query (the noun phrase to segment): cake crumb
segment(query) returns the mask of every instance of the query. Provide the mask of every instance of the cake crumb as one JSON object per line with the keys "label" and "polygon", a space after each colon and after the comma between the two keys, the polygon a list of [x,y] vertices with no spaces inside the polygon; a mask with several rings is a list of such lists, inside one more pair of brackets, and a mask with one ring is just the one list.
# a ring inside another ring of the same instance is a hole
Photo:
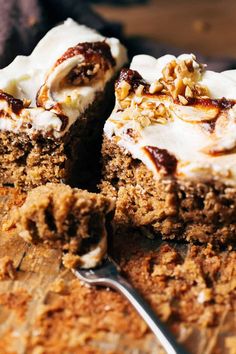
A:
{"label": "cake crumb", "polygon": [[236,336],[230,336],[232,337],[227,337],[225,340],[225,345],[228,350],[229,350],[229,354],[236,354]]}
{"label": "cake crumb", "polygon": [[44,348],[42,347],[44,346],[37,346],[33,349],[32,354],[44,354],[45,352]]}
{"label": "cake crumb", "polygon": [[10,279],[14,280],[16,276],[16,269],[15,269],[13,260],[10,257],[6,256],[0,259],[0,280],[5,280]]}
{"label": "cake crumb", "polygon": [[70,253],[66,253],[68,254],[64,254],[62,258],[62,262],[65,268],[72,269],[78,267],[80,264],[81,266],[81,259],[79,255],[72,254]]}
{"label": "cake crumb", "polygon": [[202,304],[211,300],[212,298],[212,289],[208,288],[203,290],[202,290],[199,294],[197,298],[197,301],[201,304]]}
{"label": "cake crumb", "polygon": [[15,208],[11,213],[8,224],[5,223],[5,231],[15,227],[19,235],[27,242],[35,244],[43,243],[54,249],[56,248],[68,253],[63,259],[63,262],[66,267],[71,269],[79,265],[87,268],[91,268],[97,265],[102,260],[106,253],[107,249],[107,241],[106,222],[108,218],[108,214],[112,212],[114,207],[114,202],[102,195],[75,188],[62,184],[49,183],[43,186],[40,186],[28,192],[25,202],[20,208]]}
{"label": "cake crumb", "polygon": [[67,287],[65,283],[64,279],[60,278],[61,279],[57,279],[51,284],[50,289],[50,291],[60,294],[65,293],[67,289]]}
{"label": "cake crumb", "polygon": [[161,316],[162,321],[166,322],[170,317],[172,312],[170,304],[167,301],[166,303],[162,303],[159,310],[159,316]]}

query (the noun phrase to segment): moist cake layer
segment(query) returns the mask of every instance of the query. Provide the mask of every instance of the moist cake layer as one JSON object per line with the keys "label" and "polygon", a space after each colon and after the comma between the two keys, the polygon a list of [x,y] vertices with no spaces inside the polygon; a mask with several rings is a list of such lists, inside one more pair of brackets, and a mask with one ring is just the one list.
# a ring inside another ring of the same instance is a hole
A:
{"label": "moist cake layer", "polygon": [[163,180],[155,178],[152,171],[150,171],[142,161],[135,159],[122,148],[105,137],[103,145],[103,180],[100,187],[103,194],[112,198],[116,198],[116,207],[114,219],[114,227],[124,229],[137,228],[146,236],[152,238],[156,236],[166,239],[174,239],[205,243],[217,243],[224,244],[230,242],[235,242],[236,232],[236,188],[228,186],[221,182],[210,179],[208,181],[182,180],[167,178]]}
{"label": "moist cake layer", "polygon": [[234,94],[236,85],[236,71],[217,74],[206,70],[205,65],[198,64],[194,55],[184,55],[179,57],[166,56],[157,60],[147,56],[138,56],[134,58],[130,69],[123,69],[116,84],[116,105],[104,128],[103,161],[103,173],[102,192],[117,197],[115,220],[120,226],[139,227],[147,234],[158,234],[165,238],[173,238],[204,242],[218,242],[223,243],[235,240],[236,232],[236,205],[235,201],[236,191],[236,102]]}

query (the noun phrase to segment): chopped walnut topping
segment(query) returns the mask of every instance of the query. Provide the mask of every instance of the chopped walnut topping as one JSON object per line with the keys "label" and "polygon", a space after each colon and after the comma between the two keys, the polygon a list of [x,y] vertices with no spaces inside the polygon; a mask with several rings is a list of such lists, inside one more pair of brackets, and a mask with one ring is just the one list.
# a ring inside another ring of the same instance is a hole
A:
{"label": "chopped walnut topping", "polygon": [[127,97],[127,98],[121,101],[120,102],[120,107],[123,109],[129,108],[131,106],[131,102],[130,98]]}
{"label": "chopped walnut topping", "polygon": [[190,86],[188,87],[192,89],[194,85],[192,84],[194,84],[192,80],[189,78],[185,77],[184,79],[183,77],[183,84],[186,86]]}
{"label": "chopped walnut topping", "polygon": [[148,102],[144,102],[139,106],[144,109],[143,110],[141,113],[142,115],[146,115],[152,122],[153,123],[162,123],[160,124],[166,123],[169,116],[168,111],[164,104],[162,103],[156,104],[158,103],[150,101]]}
{"label": "chopped walnut topping", "polygon": [[138,121],[141,125],[143,128],[144,128],[150,125],[151,123],[151,119],[150,121],[149,117],[144,115],[145,116],[142,116],[138,117]]}
{"label": "chopped walnut topping", "polygon": [[142,95],[144,87],[143,85],[139,85],[135,92],[135,93],[138,97]]}
{"label": "chopped walnut topping", "polygon": [[[193,121],[208,120],[215,118],[218,111],[215,107],[204,106],[201,115],[200,102],[202,98],[208,96],[207,89],[199,84],[203,67],[196,62],[194,56],[183,60],[177,59],[170,62],[163,68],[162,73],[163,77],[155,81],[150,85],[143,80],[139,78],[139,81],[134,84],[130,81],[128,82],[124,79],[120,80],[116,86],[116,91],[119,102],[120,109],[124,110],[122,117],[123,120],[133,120],[139,124],[137,129],[141,129],[152,124],[165,124],[171,119],[173,119],[173,107],[177,116],[183,120],[193,122]],[[158,97],[150,96],[158,92],[162,94]],[[200,99],[198,105],[196,99]],[[193,100],[195,104],[193,108],[192,105]],[[194,119],[190,116],[194,113]],[[184,109],[186,114],[182,114]]]}
{"label": "chopped walnut topping", "polygon": [[166,108],[164,104],[162,103],[158,105],[157,111],[161,117],[162,116],[165,114],[166,114]]}
{"label": "chopped walnut topping", "polygon": [[130,84],[127,82],[123,80],[119,85],[117,89],[116,88],[116,92],[118,96],[118,97],[120,100],[124,100],[128,95],[131,88]]}
{"label": "chopped walnut topping", "polygon": [[23,107],[26,108],[30,106],[31,102],[31,100],[27,99],[24,98],[23,101]]}
{"label": "chopped walnut topping", "polygon": [[178,98],[181,104],[182,102],[183,105],[187,105],[188,104],[188,100],[183,96],[182,95],[178,95]]}
{"label": "chopped walnut topping", "polygon": [[146,116],[150,118],[154,118],[155,116],[155,115],[154,111],[153,111],[149,109],[148,111],[148,109],[146,110],[141,111],[141,115],[144,116]]}
{"label": "chopped walnut topping", "polygon": [[[197,84],[200,78],[203,66],[201,65],[194,67],[194,59],[188,59],[177,62],[176,59],[172,61],[165,66],[162,72],[163,76],[163,80],[161,81],[167,94],[169,92],[172,96],[175,99],[180,96],[192,98],[207,95],[207,89]],[[188,103],[183,103],[180,98],[181,103],[186,104]]]}
{"label": "chopped walnut topping", "polygon": [[203,98],[209,98],[209,93],[207,88],[199,85],[200,84],[196,84],[194,87],[195,92],[195,96],[201,96]]}
{"label": "chopped walnut topping", "polygon": [[149,92],[152,94],[162,91],[163,87],[164,88],[163,84],[159,81],[155,81],[150,85]]}
{"label": "chopped walnut topping", "polygon": [[126,121],[131,120],[135,121],[135,122],[139,123],[141,129],[150,125],[154,123],[162,124],[166,124],[166,123],[171,116],[168,109],[163,103],[157,102],[144,95],[140,97],[132,93],[131,95],[122,101],[119,102],[120,106],[125,110],[122,113],[122,120]]}
{"label": "chopped walnut topping", "polygon": [[193,97],[193,93],[190,87],[188,86],[186,86],[185,92],[185,96],[191,98]]}
{"label": "chopped walnut topping", "polygon": [[142,104],[142,108],[143,107],[147,109],[155,110],[156,108],[156,102],[152,101],[146,101]]}
{"label": "chopped walnut topping", "polygon": [[162,71],[163,77],[166,82],[171,81],[172,81],[174,77],[174,73],[176,65],[177,65],[176,61],[172,61],[166,65],[163,69]]}

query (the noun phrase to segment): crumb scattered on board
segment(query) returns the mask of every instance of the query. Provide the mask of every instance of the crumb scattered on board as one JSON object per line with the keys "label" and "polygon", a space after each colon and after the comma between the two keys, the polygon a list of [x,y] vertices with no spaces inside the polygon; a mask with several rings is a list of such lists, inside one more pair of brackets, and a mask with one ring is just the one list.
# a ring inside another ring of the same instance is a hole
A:
{"label": "crumb scattered on board", "polygon": [[6,256],[2,258],[0,258],[0,280],[13,279],[11,280],[15,279],[16,275],[16,269],[15,269],[13,260],[10,257]]}

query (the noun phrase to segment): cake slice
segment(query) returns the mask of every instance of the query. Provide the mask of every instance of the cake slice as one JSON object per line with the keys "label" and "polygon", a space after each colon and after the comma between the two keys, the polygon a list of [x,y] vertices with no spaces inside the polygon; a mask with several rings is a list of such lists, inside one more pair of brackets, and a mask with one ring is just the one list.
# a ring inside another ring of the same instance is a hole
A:
{"label": "cake slice", "polygon": [[165,239],[182,239],[190,241],[224,243],[236,240],[236,85],[236,70],[219,73],[206,70],[206,66],[198,63],[194,55],[182,55],[178,57],[167,55],[158,59],[144,55],[134,57],[130,69],[123,69],[116,84],[116,103],[112,114],[105,124],[103,150],[103,180],[101,189],[104,194],[116,197],[115,223],[123,227],[139,227],[149,236],[157,235]]}
{"label": "cake slice", "polygon": [[17,228],[17,232],[25,241],[35,244],[44,243],[53,248],[58,248],[66,252],[64,259],[65,265],[70,268],[78,265],[85,268],[94,267],[100,262],[106,254],[107,248],[107,239],[106,222],[110,216],[114,206],[114,202],[110,199],[98,194],[92,193],[62,184],[49,183],[45,185],[37,187],[28,192],[26,200],[22,206],[13,210],[4,225],[5,230],[13,228]]}
{"label": "cake slice", "polygon": [[70,181],[74,167],[76,165],[75,180],[82,175],[89,161],[90,167],[96,164],[99,148],[100,138],[105,117],[109,110],[113,94],[112,83],[117,71],[126,60],[126,51],[116,38],[105,38],[93,30],[68,19],[62,24],[50,30],[38,44],[29,57],[19,56],[8,66],[0,71],[0,185],[13,185],[24,189],[28,189],[49,182],[65,182]]}

